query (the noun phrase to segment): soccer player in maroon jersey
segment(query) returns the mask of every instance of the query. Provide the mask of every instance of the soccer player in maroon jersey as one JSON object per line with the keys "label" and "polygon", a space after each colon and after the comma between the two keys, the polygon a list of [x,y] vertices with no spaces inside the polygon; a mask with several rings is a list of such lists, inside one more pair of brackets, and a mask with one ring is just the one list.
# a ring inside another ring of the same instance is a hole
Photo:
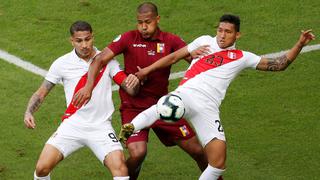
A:
{"label": "soccer player in maroon jersey", "polygon": [[[122,53],[124,56],[124,69],[127,74],[138,72],[138,68],[147,67],[161,58],[185,46],[187,44],[177,36],[166,32],[161,31],[158,25],[160,18],[158,14],[157,7],[152,3],[147,2],[138,6],[137,11],[137,30],[128,31],[120,35],[99,54],[91,65],[88,74],[88,81],[85,87],[75,95],[74,104],[78,106],[90,99],[94,80],[99,69],[111,59],[115,56]],[[140,88],[138,96],[132,97],[120,88],[119,92],[121,100],[121,104],[120,111],[123,124],[130,122],[137,115],[141,112],[157,102],[160,97],[168,93],[168,80],[170,72],[170,67],[151,73]],[[199,167],[202,171],[206,168],[207,164],[203,149],[197,139],[194,132],[185,119],[181,119],[178,123],[173,124],[169,124],[158,120],[152,127],[152,128],[162,143],[167,146],[177,145],[190,155],[197,163]],[[147,153],[147,145],[149,129],[144,129],[132,135],[126,143],[130,156],[127,160],[127,164],[129,171],[130,179],[137,179],[143,161]],[[191,61],[191,57],[185,60]]]}

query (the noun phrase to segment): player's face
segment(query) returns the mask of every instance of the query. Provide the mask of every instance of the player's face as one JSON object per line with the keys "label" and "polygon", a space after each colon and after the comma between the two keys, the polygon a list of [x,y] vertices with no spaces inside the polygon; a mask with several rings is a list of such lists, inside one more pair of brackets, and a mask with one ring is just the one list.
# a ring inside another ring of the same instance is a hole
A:
{"label": "player's face", "polygon": [[141,34],[144,39],[148,39],[151,38],[151,39],[155,36],[157,28],[158,28],[158,24],[160,19],[160,16],[157,16],[151,12],[146,12],[148,13],[138,13],[137,16],[137,28],[138,30]]}
{"label": "player's face", "polygon": [[220,22],[218,27],[217,30],[217,42],[220,48],[224,49],[225,48],[232,46],[235,42],[240,36],[240,32],[237,32],[235,28],[235,25],[227,22]]}
{"label": "player's face", "polygon": [[90,59],[94,54],[93,45],[93,34],[88,31],[76,31],[71,37],[70,39],[72,44],[75,49],[78,56],[83,59],[86,60]]}

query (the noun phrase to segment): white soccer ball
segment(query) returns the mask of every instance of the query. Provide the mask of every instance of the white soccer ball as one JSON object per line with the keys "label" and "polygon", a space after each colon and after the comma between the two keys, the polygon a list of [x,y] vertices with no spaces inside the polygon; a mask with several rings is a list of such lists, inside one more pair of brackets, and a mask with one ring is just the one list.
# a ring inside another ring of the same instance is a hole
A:
{"label": "white soccer ball", "polygon": [[183,103],[181,98],[179,96],[171,94],[169,94],[160,98],[157,103],[157,112],[161,119],[167,122],[175,122],[182,118],[185,112],[185,107]]}

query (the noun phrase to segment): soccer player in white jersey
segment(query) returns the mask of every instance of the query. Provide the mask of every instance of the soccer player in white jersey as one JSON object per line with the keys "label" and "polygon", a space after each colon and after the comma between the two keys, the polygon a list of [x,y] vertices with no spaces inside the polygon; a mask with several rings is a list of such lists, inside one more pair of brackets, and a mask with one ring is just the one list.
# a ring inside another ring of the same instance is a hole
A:
{"label": "soccer player in white jersey", "polygon": [[[240,36],[240,20],[238,16],[228,14],[221,16],[217,29],[216,37],[212,37],[208,35],[199,37],[185,47],[163,58],[151,65],[143,69],[135,74],[142,80],[146,75],[155,70],[172,64],[186,56],[193,50],[203,45],[208,45],[209,55],[194,60],[188,69],[178,88],[171,93],[180,96],[185,105],[186,111],[184,117],[191,122],[195,129],[200,141],[204,147],[209,163],[207,168],[200,176],[199,180],[213,180],[221,176],[225,169],[226,151],[226,141],[219,115],[219,107],[225,96],[226,90],[233,79],[245,68],[252,68],[263,71],[281,71],[286,69],[296,58],[303,47],[316,37],[308,30],[302,32],[299,39],[296,43],[285,55],[275,58],[263,58],[252,53],[235,49],[235,42]],[[156,106],[153,106],[141,113],[130,123],[123,125],[120,134],[120,139],[125,140],[132,133],[149,126],[157,119]]]}
{"label": "soccer player in white jersey", "polygon": [[112,79],[126,91],[131,95],[135,95],[139,88],[139,81],[135,76],[131,74],[127,76],[120,68],[117,60],[111,60],[100,72],[96,80],[91,100],[86,105],[79,108],[71,104],[72,98],[74,93],[85,84],[87,76],[86,74],[93,58],[100,52],[93,46],[93,34],[91,26],[87,22],[81,21],[77,21],[71,25],[70,30],[71,35],[70,39],[74,49],[70,52],[59,58],[52,64],[48,73],[39,89],[30,98],[24,118],[24,122],[27,128],[33,129],[36,127],[33,113],[36,112],[45,98],[54,86],[61,81],[63,83],[67,105],[68,107],[63,117],[63,121],[46,143],[39,157],[34,174],[34,179],[41,180],[46,180],[50,179],[50,173],[57,164],[73,152],[85,146],[89,147],[100,161],[109,169],[114,179],[121,180],[129,179],[128,172],[126,165],[122,147],[116,136],[113,128],[111,124],[111,116],[114,111],[114,106],[112,100]]}

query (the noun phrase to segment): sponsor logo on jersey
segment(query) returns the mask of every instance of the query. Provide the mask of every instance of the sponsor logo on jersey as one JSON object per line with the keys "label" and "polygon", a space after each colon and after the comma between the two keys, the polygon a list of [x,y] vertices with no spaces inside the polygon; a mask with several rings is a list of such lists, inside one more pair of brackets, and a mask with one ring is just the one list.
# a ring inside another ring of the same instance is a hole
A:
{"label": "sponsor logo on jersey", "polygon": [[157,53],[164,53],[165,51],[165,44],[163,43],[157,43]]}
{"label": "sponsor logo on jersey", "polygon": [[142,48],[146,48],[147,47],[146,44],[133,44],[133,47]]}
{"label": "sponsor logo on jersey", "polygon": [[149,56],[154,56],[155,55],[155,51],[153,50],[148,50],[147,53]]}
{"label": "sponsor logo on jersey", "polygon": [[112,41],[115,42],[116,42],[120,40],[121,39],[121,35],[119,35]]}

